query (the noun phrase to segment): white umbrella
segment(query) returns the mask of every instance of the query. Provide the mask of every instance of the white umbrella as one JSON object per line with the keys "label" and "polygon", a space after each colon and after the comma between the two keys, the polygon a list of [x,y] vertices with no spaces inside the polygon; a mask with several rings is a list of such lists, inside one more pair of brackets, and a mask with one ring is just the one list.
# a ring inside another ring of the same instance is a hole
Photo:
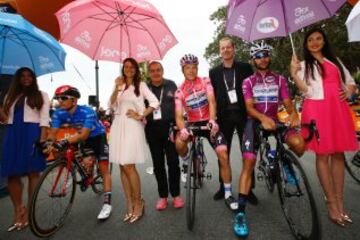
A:
{"label": "white umbrella", "polygon": [[348,17],[345,24],[346,24],[348,35],[349,42],[360,41],[360,0],[353,8]]}

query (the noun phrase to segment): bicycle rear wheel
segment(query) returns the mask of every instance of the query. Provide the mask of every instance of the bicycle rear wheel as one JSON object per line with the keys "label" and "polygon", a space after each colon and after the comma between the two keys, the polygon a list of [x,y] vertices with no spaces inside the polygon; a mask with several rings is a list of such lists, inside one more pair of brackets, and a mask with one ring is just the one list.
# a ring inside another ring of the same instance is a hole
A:
{"label": "bicycle rear wheel", "polygon": [[41,176],[39,181],[35,189],[31,202],[29,212],[29,224],[32,231],[37,237],[48,237],[52,235],[61,228],[65,221],[66,217],[69,213],[73,202],[76,190],[76,176],[74,168],[72,166],[67,178],[66,159],[59,159],[52,164],[48,166]]}
{"label": "bicycle rear wheel", "polygon": [[187,177],[186,182],[186,213],[187,229],[192,230],[194,225],[195,215],[196,195],[196,184],[197,186],[196,180],[197,182],[195,171],[195,163],[193,159],[193,157],[191,157],[188,161]]}
{"label": "bicycle rear wheel", "polygon": [[354,157],[349,159],[345,159],[345,166],[347,170],[350,175],[356,182],[360,183],[360,167],[357,166],[353,164],[353,160],[354,161],[360,162],[360,151],[358,151],[354,156]]}
{"label": "bicycle rear wheel", "polygon": [[[279,166],[277,184],[281,207],[288,224],[295,238],[301,240],[314,240],[320,239],[320,228],[319,219],[315,202],[308,179],[298,159],[293,152],[286,149],[282,156],[282,160]],[[288,170],[286,174],[284,166],[287,165]],[[293,177],[291,182],[289,174]]]}

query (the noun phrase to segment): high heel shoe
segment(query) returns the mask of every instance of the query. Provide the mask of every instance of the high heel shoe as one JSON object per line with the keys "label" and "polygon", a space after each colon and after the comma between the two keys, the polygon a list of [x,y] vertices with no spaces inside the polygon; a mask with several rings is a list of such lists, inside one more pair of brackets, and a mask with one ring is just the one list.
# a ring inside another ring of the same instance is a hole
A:
{"label": "high heel shoe", "polygon": [[353,221],[348,214],[342,213],[341,214],[342,220],[345,222],[349,223],[353,223]]}
{"label": "high heel shoe", "polygon": [[332,201],[330,201],[325,197],[327,196],[324,196],[324,200],[327,206],[328,213],[328,217],[333,223],[339,225],[337,226],[345,227],[345,223],[343,218],[341,214],[340,215],[339,217],[333,217],[331,214],[330,208],[331,202]]}
{"label": "high heel shoe", "polygon": [[21,209],[18,214],[17,220],[15,220],[15,223],[14,223],[8,227],[7,231],[10,232],[14,231],[15,230],[19,231],[27,227],[28,226],[27,215],[26,209],[23,205],[21,208]]}
{"label": "high heel shoe", "polygon": [[145,202],[142,198],[141,200],[141,210],[139,214],[133,214],[129,221],[131,223],[133,223],[141,219],[144,214],[145,210]]}
{"label": "high heel shoe", "polygon": [[123,219],[123,222],[127,222],[128,221],[132,218],[133,214],[131,213],[126,213]]}

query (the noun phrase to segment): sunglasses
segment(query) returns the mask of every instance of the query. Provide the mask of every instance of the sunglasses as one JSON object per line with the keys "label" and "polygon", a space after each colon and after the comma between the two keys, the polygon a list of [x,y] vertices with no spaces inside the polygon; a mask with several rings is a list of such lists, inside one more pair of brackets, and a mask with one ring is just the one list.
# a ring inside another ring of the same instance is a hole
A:
{"label": "sunglasses", "polygon": [[71,99],[73,99],[73,97],[67,96],[58,96],[54,98],[55,100],[60,101],[65,101]]}
{"label": "sunglasses", "polygon": [[262,51],[264,52],[259,52],[254,55],[253,58],[255,59],[259,59],[263,58],[270,57],[270,54],[268,52]]}

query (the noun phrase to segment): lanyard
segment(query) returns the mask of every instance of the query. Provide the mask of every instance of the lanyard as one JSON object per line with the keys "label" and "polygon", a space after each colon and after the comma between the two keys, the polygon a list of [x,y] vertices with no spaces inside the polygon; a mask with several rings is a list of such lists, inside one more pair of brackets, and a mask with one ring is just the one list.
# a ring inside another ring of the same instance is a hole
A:
{"label": "lanyard", "polygon": [[[228,87],[225,74],[223,74],[224,78],[224,82],[226,87],[226,90],[229,91],[229,87]],[[235,71],[234,69],[233,82],[233,88],[231,89],[235,89]]]}
{"label": "lanyard", "polygon": [[[159,101],[160,105],[161,105],[163,97],[163,94],[164,86],[162,86],[160,94],[160,98]],[[151,90],[153,90],[153,86],[151,84]]]}

